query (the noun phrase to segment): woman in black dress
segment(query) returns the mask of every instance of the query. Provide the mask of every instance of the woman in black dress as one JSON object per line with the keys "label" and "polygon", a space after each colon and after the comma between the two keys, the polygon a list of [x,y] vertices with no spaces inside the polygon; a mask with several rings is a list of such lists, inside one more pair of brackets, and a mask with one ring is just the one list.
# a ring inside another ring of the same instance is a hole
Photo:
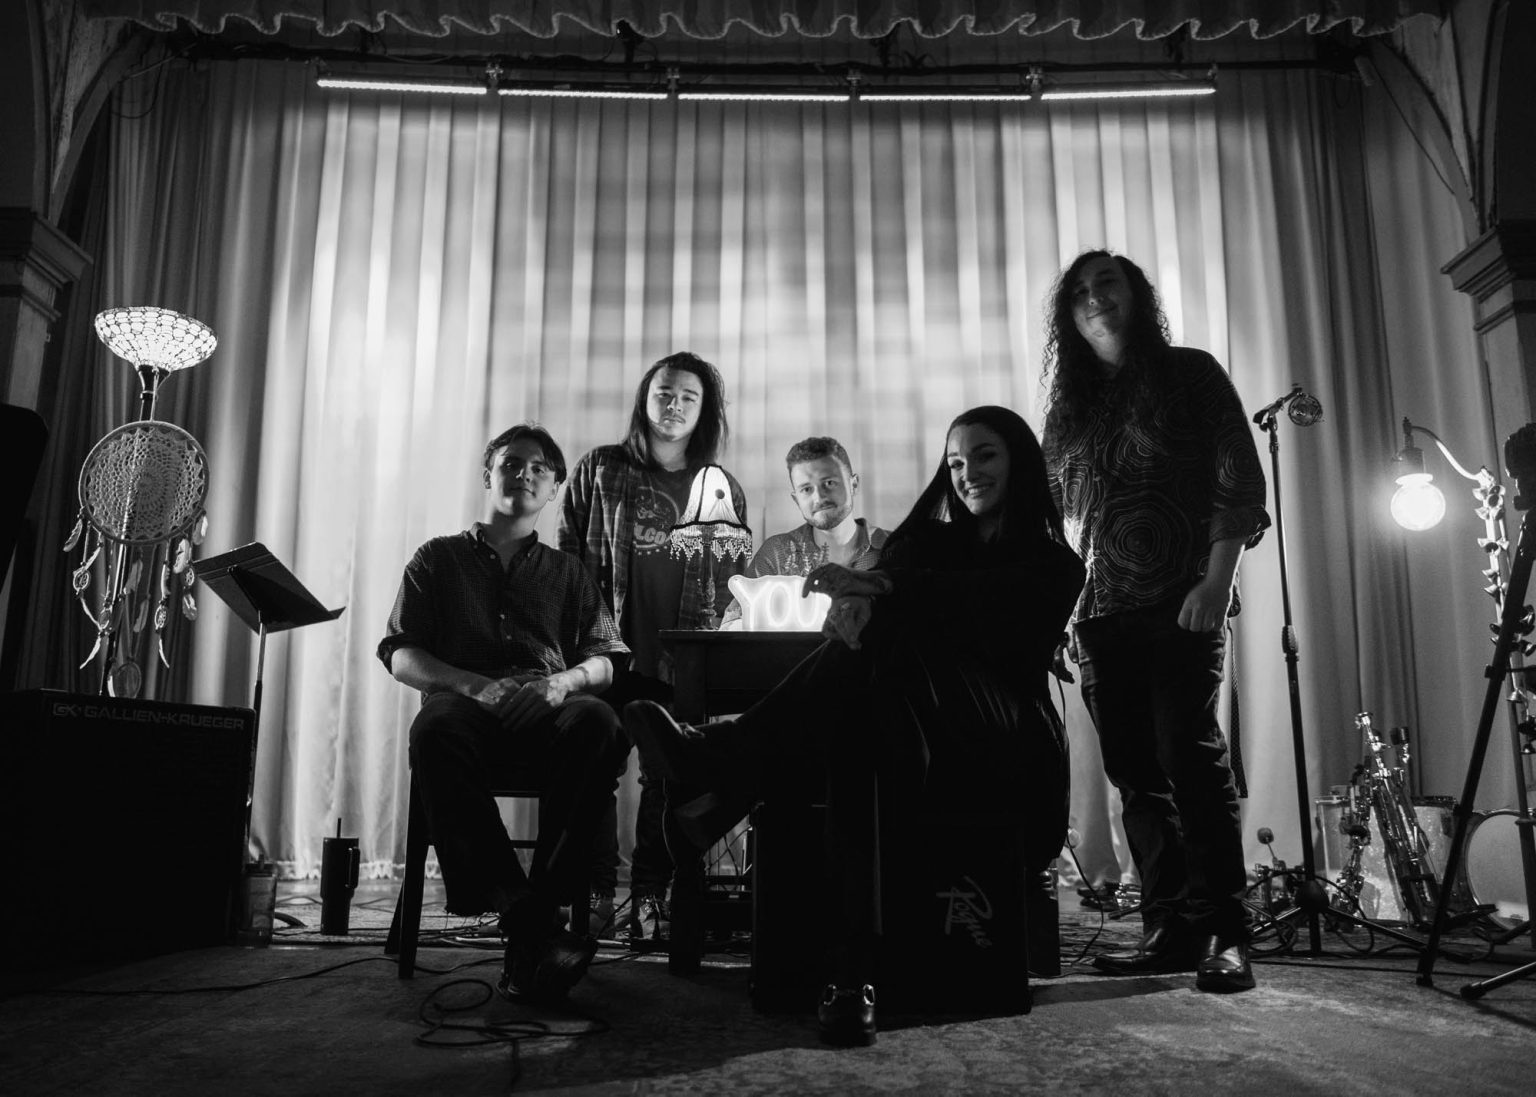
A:
{"label": "woman in black dress", "polygon": [[1063,729],[1046,686],[1054,653],[1084,578],[1082,564],[1064,543],[1038,440],[1022,418],[1006,408],[985,405],[960,414],[946,432],[944,454],[931,481],[888,542],[877,569],[860,572],[829,563],[806,576],[804,591],[830,595],[825,643],[760,702],[738,718],[694,728],[677,725],[659,705],[636,701],[625,710],[625,724],[650,762],[675,785],[752,796],[803,781],[806,769],[825,774],[829,850],[839,898],[833,930],[839,961],[817,1011],[821,1036],[831,1044],[869,1044],[875,1037],[873,975],[884,924],[880,879],[882,835],[886,846],[918,807],[953,806],[1017,815],[1029,864],[1046,864],[1059,852],[1066,829],[1068,774]]}

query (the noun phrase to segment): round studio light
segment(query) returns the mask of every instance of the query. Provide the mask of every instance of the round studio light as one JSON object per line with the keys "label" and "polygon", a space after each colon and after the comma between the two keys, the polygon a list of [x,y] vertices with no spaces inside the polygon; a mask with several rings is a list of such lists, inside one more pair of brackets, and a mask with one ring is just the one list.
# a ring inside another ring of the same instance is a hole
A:
{"label": "round studio light", "polygon": [[1411,531],[1425,531],[1437,525],[1444,517],[1446,504],[1443,494],[1432,482],[1432,475],[1425,473],[1412,473],[1398,478],[1399,487],[1391,499],[1390,508],[1393,518],[1400,526]]}

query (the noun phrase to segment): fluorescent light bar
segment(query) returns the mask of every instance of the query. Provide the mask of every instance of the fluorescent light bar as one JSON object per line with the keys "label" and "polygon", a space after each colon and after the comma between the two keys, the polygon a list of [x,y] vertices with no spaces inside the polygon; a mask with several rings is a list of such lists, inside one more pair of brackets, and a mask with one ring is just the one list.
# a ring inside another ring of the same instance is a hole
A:
{"label": "fluorescent light bar", "polygon": [[536,98],[581,98],[627,100],[666,100],[669,96],[666,90],[591,87],[587,88],[518,86],[498,88],[501,96]]}
{"label": "fluorescent light bar", "polygon": [[1214,94],[1216,90],[1214,84],[1204,83],[1170,85],[1149,85],[1142,87],[1120,85],[1086,86],[1069,88],[1061,87],[1049,87],[1041,89],[1040,96],[1041,100],[1099,100],[1149,98],[1195,97]]}
{"label": "fluorescent light bar", "polygon": [[321,75],[315,80],[318,87],[333,89],[463,95],[485,95],[489,91],[483,83],[426,79],[420,80],[394,80],[377,77]]}
{"label": "fluorescent light bar", "polygon": [[994,92],[972,91],[961,91],[947,92],[935,90],[916,92],[860,92],[857,99],[862,102],[1026,102],[1034,98],[1027,88],[1016,91],[998,91]]}
{"label": "fluorescent light bar", "polygon": [[675,97],[680,100],[709,101],[740,101],[818,103],[833,103],[848,102],[851,98],[850,93],[828,93],[756,90],[680,90]]}

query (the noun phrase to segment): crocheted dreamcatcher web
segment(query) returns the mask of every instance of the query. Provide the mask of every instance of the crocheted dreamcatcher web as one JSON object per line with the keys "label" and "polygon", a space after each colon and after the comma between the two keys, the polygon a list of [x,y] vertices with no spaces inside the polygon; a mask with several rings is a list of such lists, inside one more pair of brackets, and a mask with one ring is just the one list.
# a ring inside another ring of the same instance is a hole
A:
{"label": "crocheted dreamcatcher web", "polygon": [[[194,621],[198,610],[191,591],[195,576],[191,563],[193,545],[201,543],[207,526],[204,504],[209,486],[206,455],[196,439],[175,424],[143,419],[114,429],[94,446],[83,465],[78,482],[80,513],[64,548],[67,553],[82,543],[82,560],[71,576],[75,593],[97,630],[97,641],[81,666],[88,665],[117,631],[123,655],[110,670],[109,687],[115,696],[134,696],[143,678],[132,656],[138,638],[152,618],[159,658],[167,667],[163,635],[172,598],[177,596],[183,617]],[[103,563],[101,595],[94,610],[87,595],[98,561],[107,542],[117,547]]]}

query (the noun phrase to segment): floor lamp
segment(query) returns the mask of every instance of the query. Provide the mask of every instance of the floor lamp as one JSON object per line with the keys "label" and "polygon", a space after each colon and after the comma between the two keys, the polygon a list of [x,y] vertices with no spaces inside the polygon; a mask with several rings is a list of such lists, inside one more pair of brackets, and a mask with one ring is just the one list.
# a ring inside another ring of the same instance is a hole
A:
{"label": "floor lamp", "polygon": [[[1457,473],[1475,484],[1473,493],[1486,528],[1478,543],[1490,560],[1483,574],[1490,582],[1484,589],[1496,602],[1495,654],[1485,674],[1489,680],[1462,794],[1455,807],[1455,827],[1443,874],[1449,882],[1460,869],[1489,737],[1507,676],[1523,677],[1534,668],[1521,666],[1519,658],[1536,650],[1524,637],[1531,632],[1531,610],[1524,603],[1536,548],[1536,532],[1528,513],[1522,522],[1507,582],[1504,575],[1503,554],[1508,549],[1502,486],[1485,467],[1473,474],[1464,468],[1434,432],[1403,418],[1405,444],[1396,457],[1401,470],[1392,504],[1393,518],[1410,531],[1429,529],[1443,517],[1446,502],[1424,467],[1422,451],[1412,443],[1415,431],[1428,436]],[[1507,697],[1515,773],[1518,832],[1528,920],[1503,936],[1506,941],[1530,929],[1536,942],[1536,925],[1529,916],[1536,905],[1536,846],[1525,783],[1523,738],[1530,733],[1531,721],[1520,716],[1534,698],[1523,681]],[[1536,424],[1529,424],[1506,441],[1506,464],[1517,480],[1516,508],[1528,511],[1536,494]],[[1432,986],[1435,950],[1446,926],[1451,887],[1442,887],[1428,943],[1419,964],[1419,983]],[[1506,975],[1464,987],[1463,995],[1471,999],[1496,986],[1529,973],[1535,964]]]}
{"label": "floor lamp", "polygon": [[[93,447],[82,467],[78,487],[80,512],[64,547],[66,554],[81,544],[81,563],[72,571],[72,589],[96,629],[96,640],[81,669],[103,654],[98,692],[130,697],[139,694],[144,674],[133,657],[135,643],[152,619],[160,661],[167,665],[162,636],[174,603],[189,621],[196,617],[191,560],[193,545],[200,543],[208,527],[203,507],[208,487],[207,459],[199,443],[182,428],[153,418],[160,383],[173,372],[196,365],[211,355],[218,341],[209,327],[190,317],[151,305],[106,309],[95,318],[96,334],[112,353],[133,365],[140,380],[138,419],[112,430]],[[97,608],[88,605],[87,594],[94,568],[108,543],[112,546]],[[126,655],[122,655],[124,632],[130,637]]]}

